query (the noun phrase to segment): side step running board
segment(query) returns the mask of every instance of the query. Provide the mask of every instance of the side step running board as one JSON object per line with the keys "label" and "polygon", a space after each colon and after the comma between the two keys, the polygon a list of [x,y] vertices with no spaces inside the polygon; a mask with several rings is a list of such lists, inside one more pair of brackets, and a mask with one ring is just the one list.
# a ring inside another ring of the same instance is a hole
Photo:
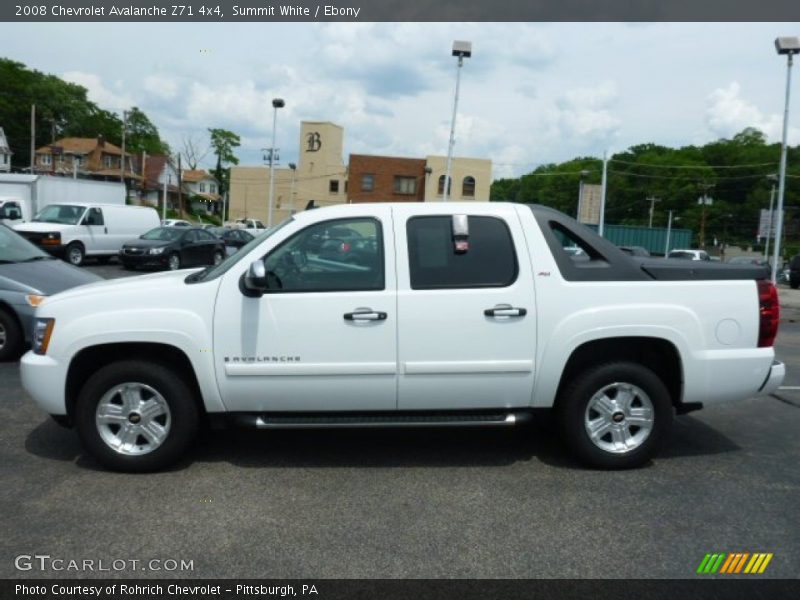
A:
{"label": "side step running board", "polygon": [[239,414],[233,416],[234,422],[241,426],[262,429],[337,428],[357,428],[372,427],[376,428],[419,427],[509,427],[530,421],[530,412],[500,413],[455,413],[407,414],[399,413],[323,415],[281,414]]}

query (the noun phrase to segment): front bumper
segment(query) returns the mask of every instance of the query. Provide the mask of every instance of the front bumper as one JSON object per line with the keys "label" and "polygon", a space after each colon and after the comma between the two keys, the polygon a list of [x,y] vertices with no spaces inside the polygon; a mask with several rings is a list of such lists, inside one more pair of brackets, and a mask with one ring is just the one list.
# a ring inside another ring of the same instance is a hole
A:
{"label": "front bumper", "polygon": [[22,386],[33,399],[39,408],[51,415],[66,415],[65,390],[66,373],[63,365],[49,356],[36,354],[32,351],[28,351],[22,358],[20,362],[20,370]]}
{"label": "front bumper", "polygon": [[784,379],[786,371],[784,363],[776,360],[773,363],[767,376],[758,393],[760,395],[769,395],[776,391],[782,383]]}
{"label": "front bumper", "polygon": [[168,266],[168,261],[169,253],[164,253],[156,255],[144,254],[128,254],[121,251],[118,256],[121,263],[127,267],[164,267]]}

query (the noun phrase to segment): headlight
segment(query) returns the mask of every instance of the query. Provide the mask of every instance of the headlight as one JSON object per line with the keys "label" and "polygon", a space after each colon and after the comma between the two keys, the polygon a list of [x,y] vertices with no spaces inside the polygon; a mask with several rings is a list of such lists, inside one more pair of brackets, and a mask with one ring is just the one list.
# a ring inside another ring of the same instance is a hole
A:
{"label": "headlight", "polygon": [[30,294],[25,296],[26,302],[32,307],[36,307],[40,305],[46,298],[47,296]]}
{"label": "headlight", "polygon": [[36,318],[34,322],[33,335],[33,348],[34,353],[42,355],[46,354],[49,343],[54,326],[55,320],[51,318]]}
{"label": "headlight", "polygon": [[148,254],[155,255],[162,254],[166,248],[162,247],[155,247],[157,248],[152,248],[148,250]]}
{"label": "headlight", "polygon": [[61,245],[61,236],[60,232],[52,232],[44,234],[41,240],[41,245]]}

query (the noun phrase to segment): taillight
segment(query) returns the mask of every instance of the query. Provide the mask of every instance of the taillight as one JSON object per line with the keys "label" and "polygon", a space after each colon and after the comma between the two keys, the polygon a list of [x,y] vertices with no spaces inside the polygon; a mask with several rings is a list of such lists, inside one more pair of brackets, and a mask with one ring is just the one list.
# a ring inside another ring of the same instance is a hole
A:
{"label": "taillight", "polygon": [[779,304],[777,290],[775,286],[768,280],[756,280],[759,299],[759,328],[758,347],[772,347],[778,331],[779,317]]}

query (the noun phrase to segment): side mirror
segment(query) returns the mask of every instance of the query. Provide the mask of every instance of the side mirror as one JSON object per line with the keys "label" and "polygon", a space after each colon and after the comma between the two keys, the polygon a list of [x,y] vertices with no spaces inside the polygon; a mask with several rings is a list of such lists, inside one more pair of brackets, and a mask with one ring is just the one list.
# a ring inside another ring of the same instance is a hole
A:
{"label": "side mirror", "polygon": [[251,263],[247,271],[244,275],[242,281],[245,294],[249,296],[261,296],[267,286],[267,280],[266,269],[263,260],[259,260]]}

